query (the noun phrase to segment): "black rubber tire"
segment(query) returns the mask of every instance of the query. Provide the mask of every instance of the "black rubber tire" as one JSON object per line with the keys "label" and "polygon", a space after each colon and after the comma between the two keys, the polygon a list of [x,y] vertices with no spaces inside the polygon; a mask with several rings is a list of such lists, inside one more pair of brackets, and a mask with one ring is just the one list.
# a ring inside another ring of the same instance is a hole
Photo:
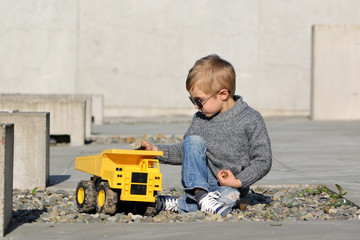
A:
{"label": "black rubber tire", "polygon": [[145,215],[146,212],[148,207],[149,203],[143,202],[137,202],[134,211],[135,209],[135,214],[144,215]]}
{"label": "black rubber tire", "polygon": [[157,207],[158,209],[158,196],[157,192],[154,192],[155,200],[153,203],[147,203],[147,204],[146,210],[143,215],[146,216],[150,216],[152,217],[159,213]]}
{"label": "black rubber tire", "polygon": [[117,204],[119,199],[118,193],[112,190],[109,186],[108,182],[102,182],[101,181],[97,187],[96,202],[96,209],[98,213],[106,214],[108,215],[112,215],[116,212],[117,208]]}
{"label": "black rubber tire", "polygon": [[78,185],[76,191],[76,201],[78,209],[79,212],[86,213],[92,212],[95,210],[96,204],[96,190],[94,182],[90,180],[83,180],[78,183]]}

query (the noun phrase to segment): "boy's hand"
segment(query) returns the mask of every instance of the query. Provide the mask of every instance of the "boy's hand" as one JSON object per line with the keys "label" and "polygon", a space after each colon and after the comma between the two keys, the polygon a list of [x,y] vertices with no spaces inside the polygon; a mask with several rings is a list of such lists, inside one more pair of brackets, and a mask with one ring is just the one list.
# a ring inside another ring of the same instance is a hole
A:
{"label": "boy's hand", "polygon": [[158,148],[155,146],[154,146],[147,142],[143,140],[141,146],[145,149],[143,150],[154,151],[158,151]]}
{"label": "boy's hand", "polygon": [[235,177],[231,171],[232,170],[226,170],[222,169],[224,170],[219,171],[217,175],[217,178],[221,186],[227,186],[235,188],[240,188],[242,185],[241,181]]}

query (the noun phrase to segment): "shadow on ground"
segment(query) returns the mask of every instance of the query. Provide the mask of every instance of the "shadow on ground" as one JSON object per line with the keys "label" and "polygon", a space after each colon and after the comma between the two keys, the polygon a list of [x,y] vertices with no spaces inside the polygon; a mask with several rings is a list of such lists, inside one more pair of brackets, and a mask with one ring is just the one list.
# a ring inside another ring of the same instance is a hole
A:
{"label": "shadow on ground", "polygon": [[49,181],[50,181],[49,186],[53,186],[66,181],[67,180],[72,176],[69,175],[52,175],[48,178],[50,178]]}

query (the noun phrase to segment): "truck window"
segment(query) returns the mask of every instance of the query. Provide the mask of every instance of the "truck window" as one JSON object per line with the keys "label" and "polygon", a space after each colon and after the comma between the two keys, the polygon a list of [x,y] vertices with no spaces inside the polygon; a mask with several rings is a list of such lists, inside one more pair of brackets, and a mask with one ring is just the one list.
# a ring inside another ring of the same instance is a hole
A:
{"label": "truck window", "polygon": [[151,168],[157,168],[157,162],[155,161],[149,161],[148,163],[148,167]]}

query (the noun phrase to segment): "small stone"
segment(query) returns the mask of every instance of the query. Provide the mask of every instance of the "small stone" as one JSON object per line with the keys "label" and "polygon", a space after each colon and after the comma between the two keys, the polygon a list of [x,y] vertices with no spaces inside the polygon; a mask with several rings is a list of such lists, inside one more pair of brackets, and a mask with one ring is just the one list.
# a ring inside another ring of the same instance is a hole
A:
{"label": "small stone", "polygon": [[28,194],[29,192],[29,190],[28,189],[24,189],[19,192],[22,194]]}
{"label": "small stone", "polygon": [[58,194],[62,194],[67,195],[67,192],[63,190],[58,190],[54,193]]}
{"label": "small stone", "polygon": [[163,221],[167,218],[163,215],[158,215],[154,217],[153,216],[153,221],[156,223],[158,223]]}
{"label": "small stone", "polygon": [[196,218],[201,219],[205,218],[205,213],[201,211],[197,211],[196,214]]}
{"label": "small stone", "polygon": [[339,211],[336,209],[332,208],[330,209],[329,209],[328,213],[331,214],[335,214]]}
{"label": "small stone", "polygon": [[130,212],[128,215],[124,215],[123,218],[123,219],[131,221],[132,219],[132,215]]}
{"label": "small stone", "polygon": [[329,211],[331,207],[329,206],[325,206],[324,208],[324,212],[327,213],[329,213]]}
{"label": "small stone", "polygon": [[284,193],[282,192],[278,192],[274,194],[273,199],[273,200],[277,201],[280,201],[284,195]]}
{"label": "small stone", "polygon": [[320,217],[323,213],[323,211],[315,209],[312,213],[314,217],[315,218],[316,218]]}
{"label": "small stone", "polygon": [[307,213],[307,214],[301,217],[301,219],[306,220],[313,220],[314,218],[314,217],[311,213]]}
{"label": "small stone", "polygon": [[219,215],[217,214],[212,214],[211,216],[211,220],[214,221],[220,221],[218,220],[223,218]]}
{"label": "small stone", "polygon": [[348,209],[349,211],[355,214],[358,212],[358,211],[357,207],[352,207]]}
{"label": "small stone", "polygon": [[243,219],[244,215],[241,211],[240,213],[237,213],[238,220],[239,219]]}
{"label": "small stone", "polygon": [[131,216],[132,220],[136,221],[134,220],[138,219],[140,219],[144,218],[140,215],[133,215]]}
{"label": "small stone", "polygon": [[110,217],[110,215],[104,214],[99,214],[99,218],[102,220],[104,220]]}
{"label": "small stone", "polygon": [[141,218],[137,218],[132,221],[135,223],[139,223],[143,222],[143,219]]}
{"label": "small stone", "polygon": [[135,142],[130,143],[129,147],[130,146],[133,150],[141,150],[142,146],[142,139],[140,138],[138,138],[133,141]]}
{"label": "small stone", "polygon": [[112,222],[116,222],[118,219],[118,217],[116,216],[110,216],[112,217],[108,217],[107,220],[108,221]]}
{"label": "small stone", "polygon": [[288,198],[284,200],[283,203],[285,205],[292,204],[294,201],[294,199],[290,198]]}
{"label": "small stone", "polygon": [[70,215],[66,215],[65,218],[65,219],[69,220],[73,220],[77,218],[77,215],[73,214],[68,214]]}
{"label": "small stone", "polygon": [[263,210],[266,206],[266,204],[259,204],[254,208],[258,211],[259,211]]}
{"label": "small stone", "polygon": [[46,218],[46,219],[50,218],[50,214],[47,212],[45,212],[41,214],[41,218]]}
{"label": "small stone", "polygon": [[144,222],[147,223],[152,223],[153,222],[153,218],[148,216],[145,216],[144,218]]}
{"label": "small stone", "polygon": [[281,202],[276,201],[275,203],[274,201],[272,206],[275,207],[280,207],[281,206]]}
{"label": "small stone", "polygon": [[326,214],[324,215],[319,219],[324,220],[330,220],[331,219],[330,215]]}

